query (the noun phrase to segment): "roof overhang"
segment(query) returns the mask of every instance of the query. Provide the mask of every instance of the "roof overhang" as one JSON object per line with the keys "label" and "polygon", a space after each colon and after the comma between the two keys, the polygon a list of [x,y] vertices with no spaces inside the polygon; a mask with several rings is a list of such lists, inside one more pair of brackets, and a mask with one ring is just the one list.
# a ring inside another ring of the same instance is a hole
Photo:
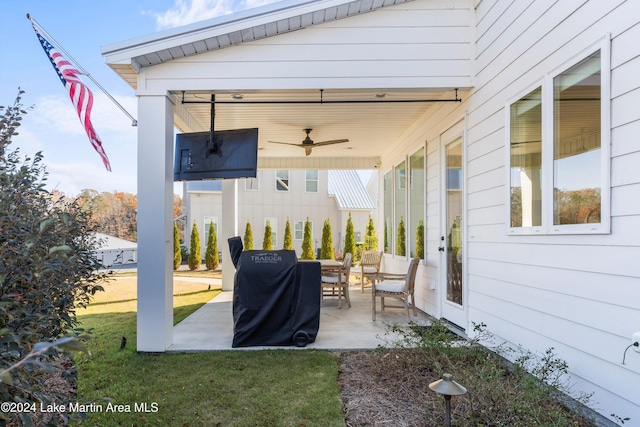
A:
{"label": "roof overhang", "polygon": [[342,0],[312,0],[308,1],[287,0],[187,25],[103,46],[102,53],[110,67],[133,88],[137,89],[137,76],[141,68],[155,65],[181,58],[187,57],[302,29],[315,25],[333,21],[373,11],[385,7],[405,3],[413,0],[356,0],[346,3]]}

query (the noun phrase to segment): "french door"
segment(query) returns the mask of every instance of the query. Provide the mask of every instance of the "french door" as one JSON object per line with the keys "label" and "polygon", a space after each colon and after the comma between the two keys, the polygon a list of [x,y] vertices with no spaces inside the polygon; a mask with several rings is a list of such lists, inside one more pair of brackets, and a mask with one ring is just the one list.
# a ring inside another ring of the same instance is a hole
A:
{"label": "french door", "polygon": [[[467,316],[467,300],[464,271],[465,251],[465,244],[464,229],[465,223],[464,212],[464,175],[463,141],[461,129],[456,137],[446,139],[443,134],[442,144],[444,172],[442,189],[441,235],[440,246],[442,272],[441,281],[444,285],[441,294],[442,317],[449,321],[466,330]],[[448,134],[455,133],[453,128]]]}

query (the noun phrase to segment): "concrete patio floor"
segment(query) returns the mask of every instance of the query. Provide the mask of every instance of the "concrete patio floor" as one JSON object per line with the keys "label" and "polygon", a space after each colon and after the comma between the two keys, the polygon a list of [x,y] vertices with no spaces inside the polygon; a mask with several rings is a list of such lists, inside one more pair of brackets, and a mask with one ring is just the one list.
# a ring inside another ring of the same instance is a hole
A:
{"label": "concrete patio floor", "polygon": [[[388,326],[392,324],[407,325],[404,309],[387,308],[385,312],[380,312],[380,300],[377,301],[377,321],[371,321],[371,289],[366,289],[362,294],[359,287],[352,287],[350,293],[352,308],[348,307],[343,301],[342,308],[338,308],[337,298],[325,298],[321,309],[319,330],[315,342],[303,348],[314,349],[341,350],[374,349],[394,338],[389,332]],[[297,349],[297,347],[257,347],[232,348],[233,332],[232,300],[234,292],[226,291],[221,293],[174,327],[173,343],[166,351],[171,352],[190,352],[232,350],[253,350],[271,348]],[[428,316],[418,310],[418,316],[411,316],[414,323],[425,325],[430,323]],[[387,303],[395,305],[400,302],[391,298]]]}

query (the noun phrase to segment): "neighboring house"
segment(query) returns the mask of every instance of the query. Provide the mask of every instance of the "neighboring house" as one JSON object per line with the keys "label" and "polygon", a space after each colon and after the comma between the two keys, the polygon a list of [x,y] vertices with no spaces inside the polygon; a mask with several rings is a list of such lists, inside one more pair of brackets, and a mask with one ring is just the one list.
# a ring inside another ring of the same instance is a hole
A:
{"label": "neighboring house", "polygon": [[[243,237],[247,221],[251,224],[255,249],[261,249],[267,220],[272,228],[272,241],[274,249],[282,249],[286,220],[290,222],[294,250],[300,255],[304,231],[304,225],[307,218],[311,222],[314,253],[320,248],[324,221],[328,219],[331,225],[334,250],[343,250],[347,218],[351,215],[357,243],[363,241],[370,215],[375,217],[375,206],[356,172],[352,170],[260,170],[256,178],[238,180],[238,235]],[[204,254],[209,233],[209,226],[212,221],[218,231],[219,246],[227,243],[220,241],[219,224],[222,213],[222,181],[194,181],[187,182],[184,200],[184,210],[187,214],[187,225],[185,244],[189,244],[191,230],[195,219],[201,239],[201,246]]]}
{"label": "neighboring house", "polygon": [[[471,336],[475,324],[485,323],[498,339],[540,353],[551,347],[567,362],[575,389],[594,393],[594,408],[605,416],[632,417],[634,425],[640,423],[640,354],[630,349],[623,366],[622,355],[640,325],[640,107],[640,2],[636,0],[416,0],[286,1],[107,46],[102,50],[108,65],[135,89],[138,100],[138,148],[154,156],[139,156],[139,251],[146,261],[139,263],[138,351],[165,351],[172,341],[171,268],[157,269],[157,259],[171,260],[171,209],[173,126],[184,132],[208,130],[210,106],[181,102],[204,100],[211,94],[232,104],[216,105],[216,129],[260,128],[258,168],[287,170],[372,169],[379,170],[377,227],[388,271],[404,271],[415,242],[410,239],[420,220],[425,224],[426,258],[420,265],[416,285],[416,303],[424,312],[449,321]],[[221,235],[227,237],[247,219],[238,216],[235,183],[223,181]],[[318,140],[350,139],[348,144],[315,148],[309,157],[297,147],[281,146],[268,141],[297,141],[302,129],[313,127]],[[406,247],[398,248],[396,231],[401,219],[407,228]],[[223,288],[232,289],[232,279],[223,275]]]}
{"label": "neighboring house", "polygon": [[135,264],[137,261],[137,243],[100,233],[95,233],[96,238],[101,242],[101,246],[96,252],[96,256],[105,268],[115,267],[128,264]]}

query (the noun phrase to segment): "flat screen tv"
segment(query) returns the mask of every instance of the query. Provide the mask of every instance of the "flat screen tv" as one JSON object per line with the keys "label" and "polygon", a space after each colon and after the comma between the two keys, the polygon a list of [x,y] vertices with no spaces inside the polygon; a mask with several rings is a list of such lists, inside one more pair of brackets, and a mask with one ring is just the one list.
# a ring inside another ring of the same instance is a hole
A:
{"label": "flat screen tv", "polygon": [[174,166],[174,181],[186,181],[220,179],[227,179],[256,177],[258,145],[258,128],[244,129],[218,131],[214,132],[213,141],[210,141],[210,132],[201,132],[177,134],[176,139],[175,161]]}

